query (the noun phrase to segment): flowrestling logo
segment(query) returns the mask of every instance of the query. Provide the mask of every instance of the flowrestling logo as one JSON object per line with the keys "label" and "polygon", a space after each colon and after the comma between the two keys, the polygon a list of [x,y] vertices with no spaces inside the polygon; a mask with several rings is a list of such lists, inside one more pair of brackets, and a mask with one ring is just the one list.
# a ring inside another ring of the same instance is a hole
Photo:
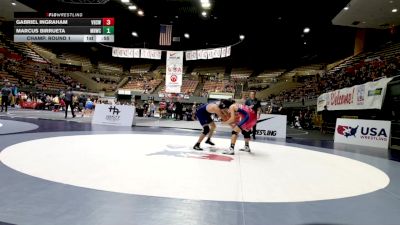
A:
{"label": "flowrestling logo", "polygon": [[[386,142],[388,139],[388,137],[386,129],[373,127],[361,126],[361,128],[358,124],[356,127],[354,127],[343,125],[338,125],[337,129],[337,133],[346,137],[347,138],[351,137],[363,139],[367,140],[384,141]],[[360,131],[358,134],[359,126],[360,127]]]}

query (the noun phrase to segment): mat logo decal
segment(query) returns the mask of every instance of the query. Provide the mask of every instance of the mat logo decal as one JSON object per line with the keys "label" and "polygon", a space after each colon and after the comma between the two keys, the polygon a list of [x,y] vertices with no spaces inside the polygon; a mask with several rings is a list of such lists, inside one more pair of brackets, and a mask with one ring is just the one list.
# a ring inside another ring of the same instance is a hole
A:
{"label": "mat logo decal", "polygon": [[165,150],[161,151],[148,154],[146,155],[149,156],[167,156],[183,158],[190,158],[206,160],[210,160],[228,162],[232,161],[233,159],[232,157],[221,155],[208,153],[194,152],[178,151]]}
{"label": "mat logo decal", "polygon": [[337,130],[338,134],[345,136],[347,138],[352,136],[356,137],[356,134],[359,126],[355,127],[355,128],[348,126],[338,125],[338,126]]}

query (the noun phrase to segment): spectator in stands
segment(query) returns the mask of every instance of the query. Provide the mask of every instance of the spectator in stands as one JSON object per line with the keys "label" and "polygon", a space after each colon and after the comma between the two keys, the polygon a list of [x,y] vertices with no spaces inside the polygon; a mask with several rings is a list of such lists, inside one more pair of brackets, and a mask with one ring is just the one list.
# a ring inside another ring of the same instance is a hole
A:
{"label": "spectator in stands", "polygon": [[[53,108],[54,112],[58,112],[60,109],[60,97],[59,99],[58,95],[55,95],[52,100],[53,101],[54,109]],[[34,101],[33,99],[32,101]]]}
{"label": "spectator in stands", "polygon": [[79,107],[79,111],[82,112],[82,116],[83,116],[83,112],[85,107],[86,101],[87,98],[83,95],[81,95],[78,97]]}
{"label": "spectator in stands", "polygon": [[60,98],[60,109],[62,110],[66,110],[66,104],[63,98]]}
{"label": "spectator in stands", "polygon": [[178,100],[175,104],[175,110],[176,120],[182,120],[183,114],[183,107],[182,103]]}
{"label": "spectator in stands", "polygon": [[154,101],[152,101],[150,105],[150,117],[154,117],[156,107],[154,103]]}
{"label": "spectator in stands", "polygon": [[9,98],[10,100],[12,95],[11,92],[12,92],[10,86],[9,88],[10,84],[8,83],[7,82],[1,90],[1,112],[3,112],[5,107],[5,112],[9,111],[8,110]]}
{"label": "spectator in stands", "polygon": [[166,103],[165,99],[161,99],[163,100],[159,103],[159,108],[160,118],[166,117],[165,116],[167,107],[167,103]]}
{"label": "spectator in stands", "polygon": [[167,117],[171,117],[171,118],[175,115],[173,115],[175,111],[175,105],[172,99],[171,99],[167,106]]}
{"label": "spectator in stands", "polygon": [[147,101],[145,101],[143,105],[144,113],[143,111],[144,116],[148,116],[149,110],[149,105]]}
{"label": "spectator in stands", "polygon": [[[259,100],[255,97],[256,93],[255,91],[251,91],[250,94],[249,98],[245,101],[245,105],[249,106],[257,115],[257,119],[261,118],[260,117],[261,111],[261,104]],[[252,129],[252,136],[255,141],[256,138],[256,124],[255,124]]]}
{"label": "spectator in stands", "polygon": [[73,99],[74,95],[72,91],[72,88],[70,87],[65,94],[65,119],[67,118],[68,110],[68,105],[71,109],[71,113],[74,119],[77,116],[74,113]]}
{"label": "spectator in stands", "polygon": [[321,133],[325,134],[327,132],[329,117],[329,112],[326,105],[324,106],[324,110],[321,112],[322,118]]}
{"label": "spectator in stands", "polygon": [[49,95],[47,95],[46,98],[45,102],[45,106],[43,107],[47,108],[46,107],[50,110],[52,106],[53,105],[51,96]]}
{"label": "spectator in stands", "polygon": [[16,85],[14,83],[11,88],[11,97],[12,95],[11,99],[12,97],[11,102],[11,107],[15,107],[15,105],[18,105],[18,98],[17,100],[18,94],[18,89]]}
{"label": "spectator in stands", "polygon": [[[86,102],[85,103],[85,109],[82,114],[82,118],[85,115],[91,115],[92,113],[92,111],[95,107],[93,100],[91,98],[87,98]],[[118,105],[121,103],[117,102],[117,106]]]}
{"label": "spectator in stands", "polygon": [[192,113],[192,118],[193,120],[197,120],[196,116],[197,106],[195,101],[192,106],[192,111],[191,109]]}
{"label": "spectator in stands", "polygon": [[81,110],[83,109],[79,107],[79,99],[77,95],[73,95],[72,102],[73,108],[76,109],[74,108],[78,109],[79,112],[83,111]]}

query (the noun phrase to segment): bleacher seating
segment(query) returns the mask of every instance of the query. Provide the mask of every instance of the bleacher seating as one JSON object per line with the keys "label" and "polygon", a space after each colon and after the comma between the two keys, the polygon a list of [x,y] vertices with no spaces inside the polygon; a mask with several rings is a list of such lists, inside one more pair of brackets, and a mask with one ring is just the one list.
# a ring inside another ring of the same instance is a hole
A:
{"label": "bleacher seating", "polygon": [[225,72],[225,68],[223,67],[197,67],[191,72],[194,74],[198,74],[196,73],[203,75],[209,75],[224,74]]}
{"label": "bleacher seating", "polygon": [[247,69],[243,68],[233,68],[230,76],[231,76],[232,79],[246,79],[252,74],[252,70]]}
{"label": "bleacher seating", "polygon": [[117,63],[99,62],[98,69],[103,72],[113,74],[121,74],[122,72],[122,66],[117,64]]}
{"label": "bleacher seating", "polygon": [[146,73],[150,70],[151,64],[146,64],[142,65],[137,65],[133,66],[130,70],[130,73],[135,74],[142,74]]}
{"label": "bleacher seating", "polygon": [[82,56],[72,53],[66,52],[68,53],[63,53],[60,58],[67,61],[70,61],[79,63],[82,67],[82,68],[92,70],[93,68],[89,58],[87,57]]}
{"label": "bleacher seating", "polygon": [[300,76],[313,75],[324,72],[325,68],[325,64],[320,63],[318,64],[311,64],[298,67],[294,69],[286,74],[286,77]]}
{"label": "bleacher seating", "polygon": [[256,77],[258,78],[265,79],[269,79],[271,80],[278,77],[282,75],[285,71],[284,69],[280,69],[276,70],[266,70],[261,73]]}
{"label": "bleacher seating", "polygon": [[206,81],[204,85],[203,90],[205,92],[227,92],[234,93],[235,89],[234,88],[234,84],[228,81]]}
{"label": "bleacher seating", "polygon": [[277,103],[301,101],[316,98],[321,94],[330,91],[365,83],[385,76],[388,77],[400,74],[400,43],[395,43],[393,44],[389,44],[374,52],[366,52],[343,60],[326,73],[321,73],[320,76],[298,76],[296,80],[302,83],[301,88],[287,89],[283,91],[278,95],[269,97]]}
{"label": "bleacher seating", "polygon": [[13,42],[12,40],[2,33],[0,31],[0,41],[1,45],[5,47],[9,52],[23,56],[27,59],[31,60],[38,63],[48,63],[47,61],[30,48],[28,47],[26,43]]}
{"label": "bleacher seating", "polygon": [[379,49],[375,51],[372,51],[364,52],[352,57],[349,57],[341,63],[329,70],[328,73],[334,73],[339,71],[352,65],[357,63],[357,62],[370,58],[370,59],[378,57],[387,58],[393,57],[397,54],[400,53],[400,43],[388,43]]}
{"label": "bleacher seating", "polygon": [[182,93],[189,94],[187,95],[192,95],[196,89],[199,82],[194,80],[183,80],[181,89]]}
{"label": "bleacher seating", "polygon": [[37,88],[42,89],[59,90],[63,90],[67,88],[67,85],[62,82],[54,77],[43,68],[40,65],[33,63],[29,64],[20,65],[18,72],[17,72],[25,82],[26,83],[36,87]]}
{"label": "bleacher seating", "polygon": [[13,42],[15,47],[26,57],[30,59],[35,62],[42,63],[48,63],[47,61],[34,51],[30,48],[28,47],[26,43]]}
{"label": "bleacher seating", "polygon": [[128,81],[122,88],[123,89],[124,89],[143,92],[150,93],[153,91],[161,84],[162,80],[160,79],[153,79],[151,80],[138,78],[138,79]]}
{"label": "bleacher seating", "polygon": [[3,83],[10,82],[8,83],[17,85],[19,84],[19,80],[13,76],[9,74],[7,73],[9,72],[4,71],[0,71],[0,84],[1,86],[5,84]]}
{"label": "bleacher seating", "polygon": [[[189,95],[193,95],[199,83],[197,80],[185,80],[185,78],[182,82],[181,91],[181,93]],[[161,87],[163,88],[160,91],[160,93],[165,93],[165,87]]]}

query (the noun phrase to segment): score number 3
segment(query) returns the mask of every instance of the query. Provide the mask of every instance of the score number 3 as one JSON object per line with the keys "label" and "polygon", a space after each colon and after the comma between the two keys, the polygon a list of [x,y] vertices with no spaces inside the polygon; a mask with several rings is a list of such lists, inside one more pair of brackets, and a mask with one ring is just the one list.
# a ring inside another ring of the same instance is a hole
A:
{"label": "score number 3", "polygon": [[102,20],[103,26],[114,26],[114,18],[103,18]]}

